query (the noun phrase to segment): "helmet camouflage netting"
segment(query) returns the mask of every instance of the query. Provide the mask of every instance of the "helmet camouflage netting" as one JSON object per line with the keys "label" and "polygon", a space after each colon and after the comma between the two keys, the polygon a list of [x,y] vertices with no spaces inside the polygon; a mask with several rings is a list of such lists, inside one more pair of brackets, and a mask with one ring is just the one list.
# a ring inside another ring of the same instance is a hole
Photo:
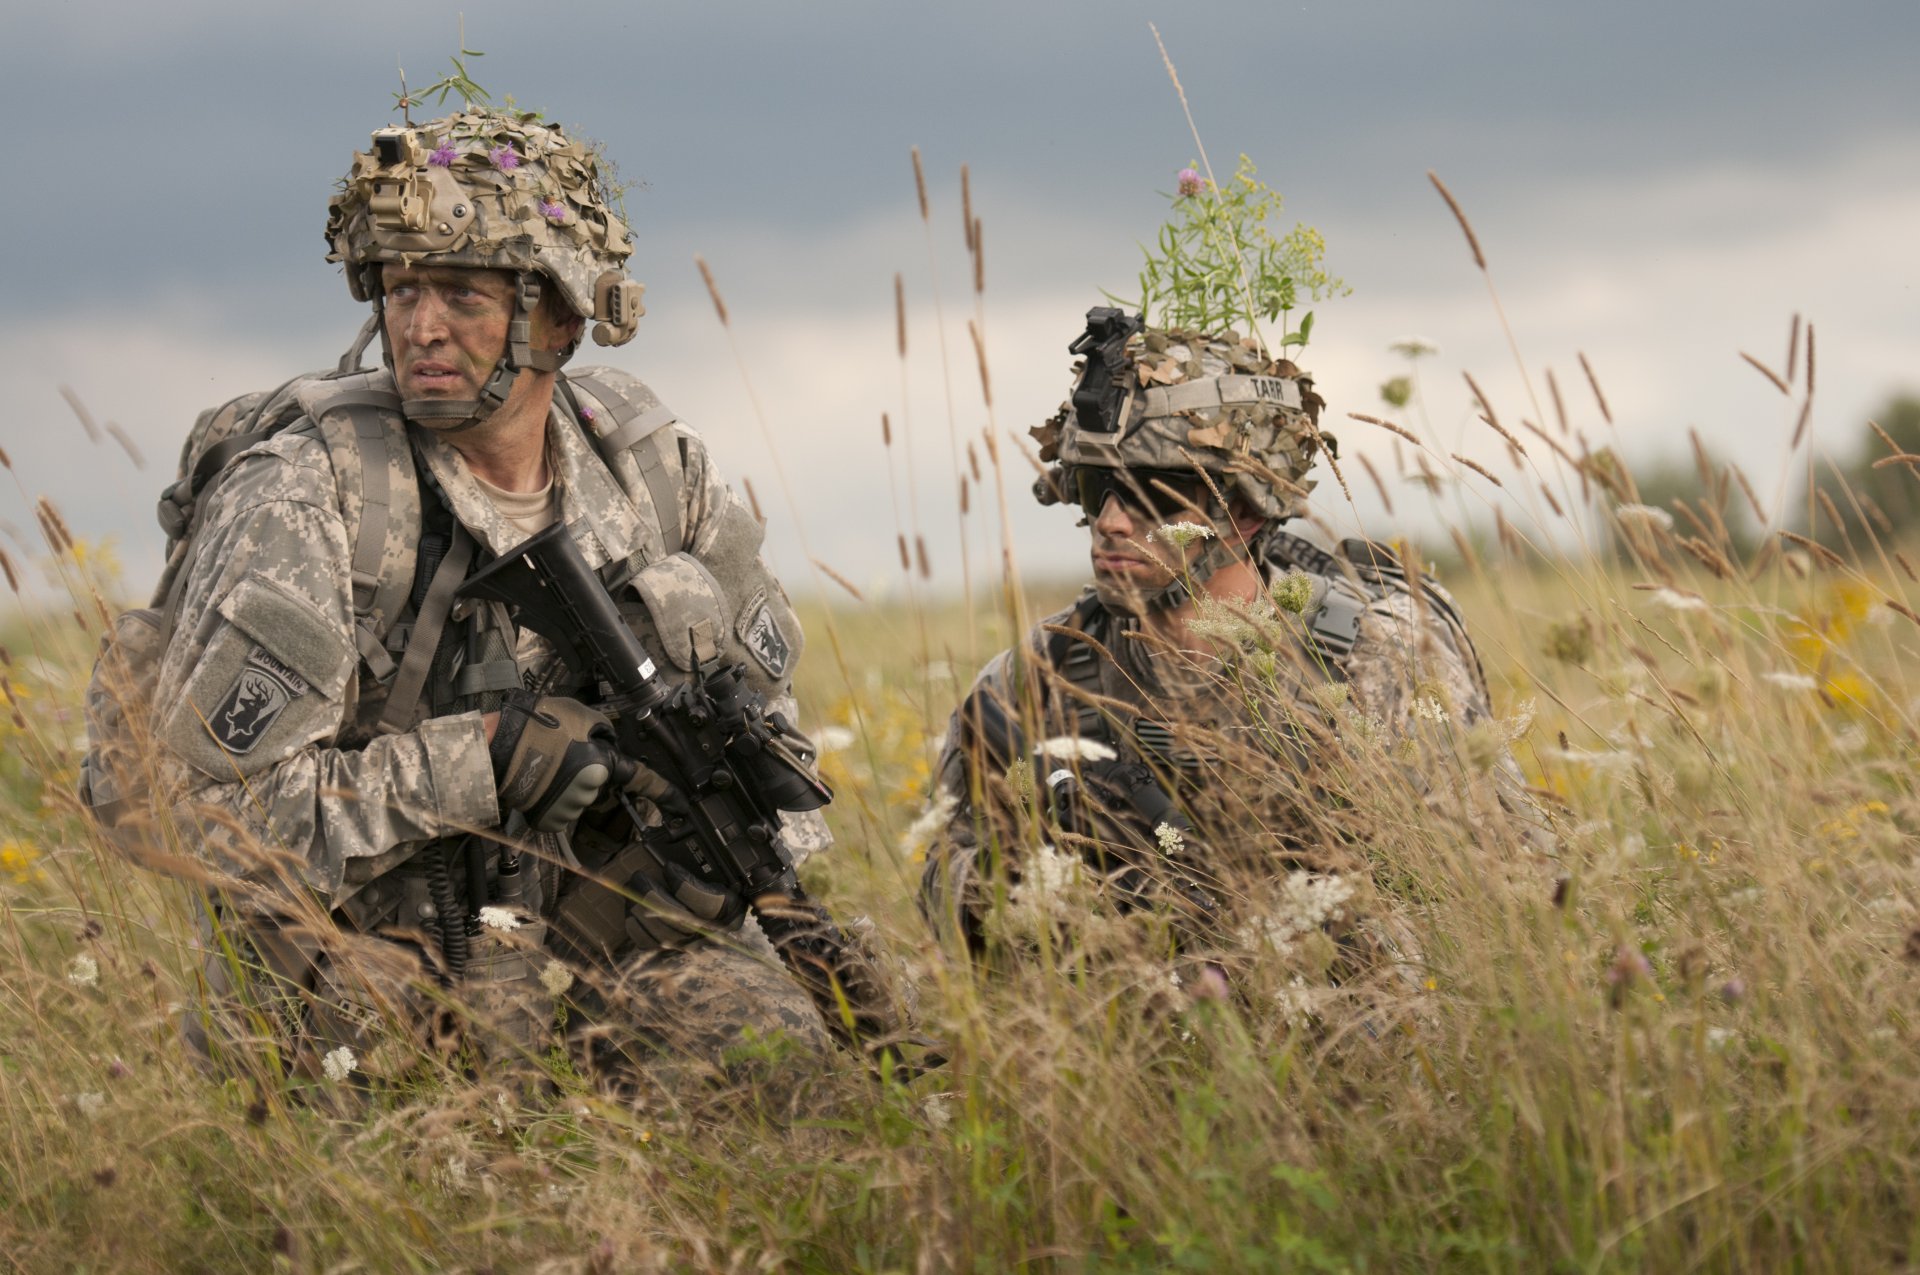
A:
{"label": "helmet camouflage netting", "polygon": [[586,144],[524,114],[470,109],[437,120],[377,130],[370,150],[356,153],[342,190],[330,200],[326,234],[330,247],[327,260],[345,263],[349,287],[357,300],[378,299],[378,264],[463,266],[536,273],[556,288],[569,309],[584,319],[597,320],[593,334],[598,345],[620,345],[631,339],[641,313],[641,285],[627,277],[625,262],[633,251],[632,234],[613,210],[599,159]]}
{"label": "helmet camouflage netting", "polygon": [[1334,440],[1316,429],[1323,400],[1313,391],[1311,378],[1286,359],[1271,360],[1255,341],[1233,333],[1215,334],[1143,327],[1139,319],[1106,306],[1089,311],[1087,331],[1069,347],[1083,357],[1073,398],[1051,419],[1031,432],[1048,467],[1033,487],[1042,505],[1067,499],[1073,469],[1080,466],[1206,473],[1224,496],[1238,496],[1259,513],[1275,520],[1300,515],[1314,483],[1305,478],[1322,443],[1331,449]]}

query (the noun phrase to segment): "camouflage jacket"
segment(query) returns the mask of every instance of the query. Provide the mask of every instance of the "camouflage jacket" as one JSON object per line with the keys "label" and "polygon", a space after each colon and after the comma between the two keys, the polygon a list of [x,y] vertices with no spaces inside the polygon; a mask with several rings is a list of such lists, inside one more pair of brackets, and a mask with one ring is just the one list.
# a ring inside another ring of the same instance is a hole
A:
{"label": "camouflage jacket", "polygon": [[[447,695],[427,695],[403,730],[379,730],[387,688],[356,647],[351,535],[342,508],[347,487],[317,429],[302,421],[234,459],[201,512],[154,698],[154,729],[174,773],[178,825],[199,831],[209,858],[259,876],[263,857],[279,860],[272,875],[294,879],[337,904],[435,838],[496,827],[502,819],[480,710],[445,712]],[[760,554],[760,524],[724,483],[697,434],[677,422],[662,427],[655,454],[669,471],[665,488],[615,477],[583,431],[610,428],[613,415],[582,392],[579,417],[557,399],[548,419],[548,453],[564,525],[670,673],[717,654],[746,663],[751,680],[777,703],[786,697],[802,639],[796,618]],[[432,487],[475,539],[482,560],[525,539],[484,494],[463,458],[446,442],[383,412],[398,453],[414,459],[426,503]],[[540,639],[522,634],[511,655],[522,685],[552,689],[558,665]],[[650,390],[626,375],[599,368],[595,381],[647,409],[663,412]],[[484,607],[457,604],[448,627],[477,623]],[[677,491],[678,510],[654,510],[647,491]],[[373,390],[392,388],[386,372],[367,374]],[[662,526],[680,528],[676,544],[664,543]]]}
{"label": "camouflage jacket", "polygon": [[[1408,742],[1442,722],[1454,739],[1477,730],[1494,733],[1489,769],[1499,805],[1518,817],[1520,836],[1532,852],[1551,851],[1552,837],[1508,751],[1504,725],[1496,721],[1480,662],[1452,599],[1428,578],[1413,586],[1386,552],[1364,541],[1347,541],[1335,555],[1292,533],[1274,532],[1266,540],[1262,568],[1270,588],[1290,575],[1313,592],[1303,613],[1282,628],[1291,638],[1265,654],[1245,640],[1251,626],[1224,610],[1193,625],[1241,648],[1235,657],[1155,652],[1135,621],[1106,611],[1090,588],[1071,607],[1038,623],[1024,644],[993,657],[952,716],[935,770],[937,828],[928,847],[920,899],[929,919],[977,934],[995,847],[1011,856],[1004,868],[1017,880],[1023,835],[1017,809],[1047,763],[1033,763],[1034,730],[1059,755],[1111,750],[1117,763],[1145,763],[1181,804],[1198,815],[1214,787],[1242,788],[1229,810],[1213,800],[1213,814],[1263,830],[1272,869],[1352,870],[1361,858],[1338,850],[1343,831],[1309,807],[1327,807],[1313,777],[1315,756],[1358,737],[1381,756],[1409,760]],[[1434,803],[1459,807],[1457,787],[1409,764],[1405,776]]]}

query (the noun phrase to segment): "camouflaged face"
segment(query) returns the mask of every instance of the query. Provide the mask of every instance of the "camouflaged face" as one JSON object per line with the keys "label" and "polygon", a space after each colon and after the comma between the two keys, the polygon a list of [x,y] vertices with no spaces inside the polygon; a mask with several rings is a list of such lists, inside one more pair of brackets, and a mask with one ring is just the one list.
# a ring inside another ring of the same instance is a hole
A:
{"label": "camouflaged face", "polygon": [[1222,335],[1148,328],[1128,339],[1125,362],[1113,375],[1122,395],[1118,430],[1102,432],[1082,428],[1069,403],[1031,434],[1040,446],[1040,460],[1054,464],[1034,486],[1043,505],[1066,499],[1071,470],[1077,466],[1207,472],[1226,494],[1239,494],[1251,507],[1271,518],[1291,517],[1303,511],[1305,498],[1315,484],[1305,477],[1320,446],[1333,444],[1315,425],[1322,403],[1309,377],[1288,360],[1271,360],[1254,341],[1230,333]]}
{"label": "camouflaged face", "polygon": [[356,300],[370,300],[364,268],[375,263],[430,264],[538,272],[555,284],[574,313],[601,321],[594,333],[597,344],[616,345],[630,339],[642,309],[639,285],[626,277],[625,261],[633,251],[631,232],[610,206],[612,195],[594,151],[558,128],[512,114],[470,110],[427,123],[377,130],[370,150],[358,152],[338,194],[330,201],[326,234],[330,261],[343,263]]}

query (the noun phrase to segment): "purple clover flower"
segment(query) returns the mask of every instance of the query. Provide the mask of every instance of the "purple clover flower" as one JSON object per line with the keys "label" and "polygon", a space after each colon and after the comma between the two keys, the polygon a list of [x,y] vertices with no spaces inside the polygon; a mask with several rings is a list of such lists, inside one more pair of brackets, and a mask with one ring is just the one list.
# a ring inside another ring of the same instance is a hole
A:
{"label": "purple clover flower", "polygon": [[428,164],[445,168],[450,167],[456,157],[456,153],[451,143],[443,140],[428,157]]}
{"label": "purple clover flower", "polygon": [[583,420],[589,423],[596,419],[596,413],[592,407],[584,404],[580,408],[580,413]]}
{"label": "purple clover flower", "polygon": [[1183,168],[1177,175],[1177,194],[1182,197],[1194,196],[1200,194],[1203,188],[1203,183],[1200,175],[1194,168]]}
{"label": "purple clover flower", "polygon": [[499,170],[510,171],[519,167],[522,161],[519,155],[511,146],[503,144],[487,152],[490,160]]}
{"label": "purple clover flower", "polygon": [[567,212],[565,205],[557,200],[550,201],[542,199],[538,205],[540,213],[550,221],[558,224],[565,223]]}

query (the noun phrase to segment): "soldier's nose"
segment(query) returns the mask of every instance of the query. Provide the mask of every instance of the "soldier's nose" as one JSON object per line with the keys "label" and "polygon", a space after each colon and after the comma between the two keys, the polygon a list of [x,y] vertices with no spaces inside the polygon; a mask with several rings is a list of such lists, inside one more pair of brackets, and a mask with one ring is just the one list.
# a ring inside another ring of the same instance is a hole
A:
{"label": "soldier's nose", "polygon": [[1109,492],[1094,523],[1095,529],[1111,537],[1122,538],[1130,536],[1134,530],[1132,520],[1117,494]]}

